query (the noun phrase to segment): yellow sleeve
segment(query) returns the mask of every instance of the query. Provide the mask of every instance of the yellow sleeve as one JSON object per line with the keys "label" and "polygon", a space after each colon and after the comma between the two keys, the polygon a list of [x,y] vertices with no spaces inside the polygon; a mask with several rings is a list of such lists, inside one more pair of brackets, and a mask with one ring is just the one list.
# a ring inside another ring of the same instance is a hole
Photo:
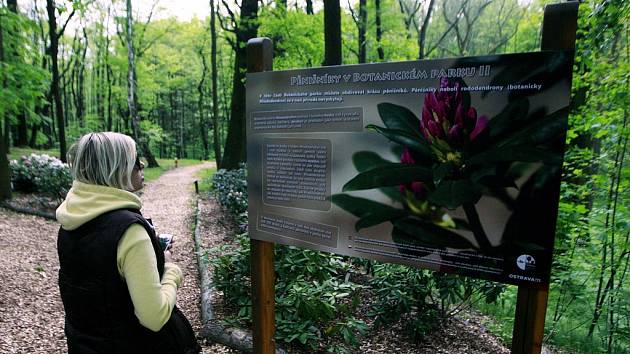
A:
{"label": "yellow sleeve", "polygon": [[172,263],[166,263],[164,272],[161,281],[157,269],[157,260],[149,236],[143,226],[134,224],[126,230],[119,243],[117,250],[117,262],[119,274],[126,282],[134,307],[135,314],[141,324],[147,328],[155,332],[159,331],[168,320],[176,301],[177,290],[182,280],[182,273],[179,267]]}

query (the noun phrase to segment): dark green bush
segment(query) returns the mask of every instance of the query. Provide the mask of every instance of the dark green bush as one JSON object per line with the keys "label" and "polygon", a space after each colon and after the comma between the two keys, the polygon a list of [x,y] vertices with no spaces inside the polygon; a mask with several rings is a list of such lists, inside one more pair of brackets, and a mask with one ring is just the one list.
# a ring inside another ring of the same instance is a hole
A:
{"label": "dark green bush", "polygon": [[18,160],[10,161],[11,179],[14,190],[29,193],[36,193],[57,199],[64,199],[72,184],[72,177],[70,171],[69,166],[58,159],[44,154],[43,155],[32,154],[28,156],[23,156]]}

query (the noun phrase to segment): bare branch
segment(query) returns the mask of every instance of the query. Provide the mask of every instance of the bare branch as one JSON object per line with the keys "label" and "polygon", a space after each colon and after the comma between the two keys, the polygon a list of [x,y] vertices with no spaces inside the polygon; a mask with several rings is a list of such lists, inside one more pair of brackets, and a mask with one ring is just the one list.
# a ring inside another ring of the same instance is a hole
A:
{"label": "bare branch", "polygon": [[144,40],[144,36],[146,32],[146,30],[152,18],[155,8],[160,0],[155,0],[152,5],[150,10],[149,15],[145,23],[139,36],[138,45],[138,47],[142,47],[143,42]]}
{"label": "bare branch", "polygon": [[351,13],[352,18],[356,25],[358,25],[360,20],[354,11],[351,5],[350,0],[348,0],[348,7]]}
{"label": "bare branch", "polygon": [[[238,29],[238,24],[237,26],[238,20],[237,22],[236,16],[227,3],[226,0],[221,0],[229,15],[232,22],[232,27],[234,31],[233,32],[237,31]],[[221,18],[221,16],[218,17]]]}
{"label": "bare branch", "polygon": [[76,12],[76,9],[73,9],[66,21],[60,30],[57,35],[58,38],[62,37],[65,31],[68,24]]}
{"label": "bare branch", "polygon": [[[226,18],[217,14],[219,19],[219,24],[220,26],[224,31],[236,34],[237,30],[237,28],[233,28],[229,26],[228,26]],[[233,26],[236,26],[235,22],[234,24],[233,22]]]}

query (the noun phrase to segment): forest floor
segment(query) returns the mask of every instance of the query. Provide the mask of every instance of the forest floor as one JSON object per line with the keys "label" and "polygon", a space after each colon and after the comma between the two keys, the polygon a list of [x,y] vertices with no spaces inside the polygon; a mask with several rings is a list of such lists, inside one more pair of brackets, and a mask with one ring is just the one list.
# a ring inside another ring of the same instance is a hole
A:
{"label": "forest floor", "polygon": [[[56,247],[58,223],[35,216],[20,214],[0,208],[0,282],[2,289],[0,300],[0,353],[67,353],[63,329],[64,315],[57,284],[58,262]],[[178,293],[177,304],[187,316],[198,334],[201,327],[199,306],[200,294],[197,263],[192,237],[194,224],[196,198],[193,189],[194,174],[198,169],[213,167],[211,163],[173,169],[163,174],[159,179],[148,184],[142,193],[143,213],[146,217],[151,217],[158,233],[169,233],[176,236],[173,258],[185,273],[184,282]],[[437,330],[422,342],[414,342],[402,334],[402,322],[386,328],[375,329],[363,337],[358,353],[510,353],[497,337],[488,332],[481,323],[479,315],[453,318],[449,324]],[[199,204],[199,219],[204,250],[231,240],[232,224],[225,220],[223,212],[212,198],[203,198]],[[212,299],[215,318],[224,319],[229,310],[222,306],[221,293],[215,292]],[[218,344],[202,343],[203,353],[237,353]]]}

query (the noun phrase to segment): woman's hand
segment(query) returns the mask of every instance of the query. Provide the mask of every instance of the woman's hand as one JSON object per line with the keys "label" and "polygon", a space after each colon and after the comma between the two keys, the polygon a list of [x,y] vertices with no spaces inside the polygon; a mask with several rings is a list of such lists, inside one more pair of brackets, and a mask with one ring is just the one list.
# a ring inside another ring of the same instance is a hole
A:
{"label": "woman's hand", "polygon": [[172,255],[170,249],[165,251],[164,252],[164,257],[165,263],[172,263]]}

